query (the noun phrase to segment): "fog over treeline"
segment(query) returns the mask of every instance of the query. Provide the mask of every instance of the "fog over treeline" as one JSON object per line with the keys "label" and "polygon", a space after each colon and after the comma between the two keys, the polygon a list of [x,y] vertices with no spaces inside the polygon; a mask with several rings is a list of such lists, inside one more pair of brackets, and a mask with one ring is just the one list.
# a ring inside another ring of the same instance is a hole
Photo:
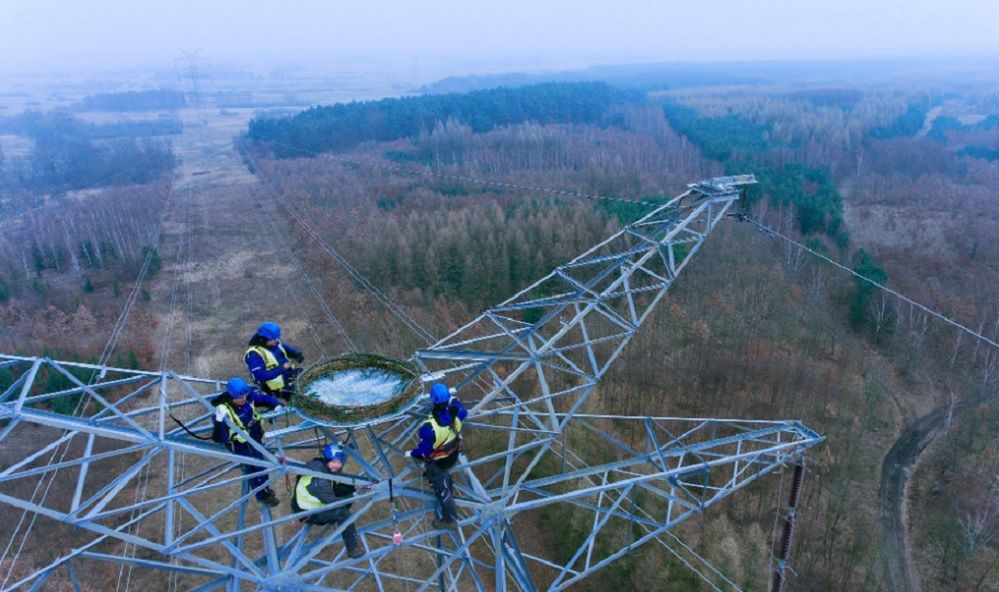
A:
{"label": "fog over treeline", "polygon": [[684,2],[532,2],[524,0],[503,3],[446,1],[415,3],[392,2],[338,3],[308,0],[289,5],[279,2],[222,0],[217,2],[123,3],[104,0],[89,2],[9,0],[0,5],[0,49],[6,57],[0,71],[30,73],[48,70],[98,70],[145,67],[174,61],[178,49],[200,50],[215,61],[260,71],[297,62],[332,70],[347,65],[408,71],[439,68],[478,73],[500,69],[546,69],[602,63],[729,60],[819,59],[891,56],[995,56],[999,51],[999,39],[993,34],[999,21],[999,4],[980,0],[958,0],[954,2],[849,0],[833,3],[719,1],[706,5]]}
{"label": "fog over treeline", "polygon": [[[292,585],[298,576],[319,589],[413,589],[436,580],[442,544],[451,560],[475,556],[448,574],[454,590],[491,589],[494,542],[529,563],[504,560],[509,577],[530,577],[538,589],[698,592],[707,589],[769,590],[786,516],[795,516],[789,589],[834,591],[999,590],[999,163],[999,0],[538,1],[426,0],[422,2],[0,0],[0,514],[0,590],[209,590]],[[212,433],[217,391],[234,375],[247,378],[246,341],[266,319],[316,367],[350,350],[407,360],[443,335],[471,337],[456,346],[461,366],[423,379],[451,381],[472,410],[462,451],[473,463],[456,478],[455,497],[469,517],[460,540],[437,535],[429,486],[405,454],[425,416],[366,419],[336,436],[365,431],[346,472],[396,474],[349,509],[370,556],[343,564],[348,542],[329,530],[299,529],[290,472],[317,454],[320,435],[291,412],[267,424],[263,445],[282,457],[271,485],[282,503],[265,512],[242,485],[244,459],[222,456],[222,443],[187,439]],[[745,452],[768,439],[748,423],[675,420],[682,417],[799,422],[825,439],[809,451],[800,506],[788,513],[793,456]],[[145,383],[158,371],[205,378],[197,393]],[[644,535],[683,507],[692,514],[669,528],[683,554]],[[723,176],[753,174],[756,180],[735,196],[705,192]],[[478,337],[477,315],[493,307],[488,317],[517,347]],[[603,476],[559,482],[556,476],[583,465],[616,467]],[[690,463],[665,479],[658,447]],[[543,350],[542,362],[550,376],[510,369]],[[742,452],[704,453],[689,433]],[[564,487],[587,496],[551,504],[542,499]],[[667,249],[656,237],[696,215]],[[730,215],[709,226],[700,215],[731,203]],[[86,418],[63,441],[56,427],[70,416]],[[599,365],[599,383],[584,403],[575,400]],[[603,356],[640,324],[613,364]],[[171,443],[121,436],[137,426]],[[244,517],[280,523],[231,531]],[[106,396],[99,400],[75,386],[89,380]],[[701,505],[715,491],[734,494],[717,506]],[[628,227],[624,233],[570,265],[562,265]],[[530,483],[508,502],[505,483]],[[633,483],[613,491],[602,486],[620,476]],[[87,548],[92,556],[45,567]],[[660,249],[646,264],[625,259]],[[745,428],[735,445],[723,430]],[[479,507],[481,488],[497,502]],[[668,203],[651,222],[632,224]],[[528,510],[493,512],[509,502]]]}

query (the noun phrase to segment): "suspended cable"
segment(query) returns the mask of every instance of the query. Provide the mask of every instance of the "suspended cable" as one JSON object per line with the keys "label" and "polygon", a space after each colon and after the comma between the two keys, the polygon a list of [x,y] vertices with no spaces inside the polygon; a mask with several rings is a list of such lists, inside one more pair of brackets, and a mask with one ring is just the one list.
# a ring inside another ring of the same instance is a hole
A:
{"label": "suspended cable", "polygon": [[[351,351],[356,351],[356,347],[346,334],[338,320],[328,308],[315,287],[310,277],[295,257],[289,253],[289,259],[296,268],[308,288],[323,310],[331,324],[336,329]],[[298,296],[297,292],[289,283],[287,286],[289,295],[295,303],[296,309],[300,311],[306,326],[313,338],[322,358],[328,357],[329,355],[309,315]]]}
{"label": "suspended cable", "polygon": [[[186,236],[190,229],[185,223],[181,228],[174,263],[174,275],[171,284],[171,292],[170,305],[167,324],[164,334],[158,371],[163,374],[172,348],[172,337],[177,309],[182,257],[186,252],[187,241]],[[140,478],[144,480],[140,491],[137,486],[134,503],[144,502],[147,496],[151,465],[147,463]],[[181,212],[181,218],[186,222],[190,210],[191,190],[187,189]],[[137,534],[141,525],[135,520],[138,509],[133,509],[130,515],[131,524],[128,530],[129,534]],[[129,592],[134,566],[129,562],[123,591]],[[120,567],[116,588],[116,592],[120,589],[126,566],[124,561]],[[167,404],[168,412],[171,418],[189,433],[191,433],[186,426],[175,417]],[[131,555],[134,559],[137,550],[137,545],[131,543]],[[124,555],[129,556],[129,544],[126,540]]]}
{"label": "suspended cable", "polygon": [[[311,278],[295,255],[289,242],[283,233],[275,231],[271,233],[281,241],[282,251],[286,253],[289,259],[296,268],[308,288],[331,324],[351,351],[356,352],[357,348],[336,316],[325,302]],[[302,313],[306,324],[312,334],[324,358],[329,356],[323,344],[305,309],[301,304],[295,291],[288,283],[289,294],[297,302],[297,307]],[[264,187],[269,191],[270,187]]]}
{"label": "suspended cable", "polygon": [[301,215],[286,204],[282,204],[285,209],[314,240],[336,260],[345,271],[388,308],[401,321],[428,344],[435,342],[433,336],[414,319],[386,295],[355,268],[333,247],[322,238],[304,219]]}
{"label": "suspended cable", "polygon": [[770,235],[779,238],[844,271],[866,282],[951,325],[994,347],[999,348],[998,342],[954,320],[919,303],[889,287],[865,276],[819,252],[766,226],[748,215],[743,218]]}
{"label": "suspended cable", "polygon": [[[170,188],[152,245],[148,250],[133,287],[105,345],[97,366],[106,366],[114,350],[126,323],[129,314],[137,298],[141,284],[150,267],[153,255],[158,244],[173,195],[173,188],[176,175],[175,171],[170,184]],[[11,562],[9,570],[0,585],[0,589],[4,588],[13,572],[15,565],[24,549],[28,538],[39,514],[33,513]],[[43,491],[40,499],[36,503],[35,499],[45,480],[43,475],[38,481],[30,499],[31,503],[44,504],[60,469],[55,469]],[[7,558],[26,518],[27,510],[24,511],[0,559],[0,565]],[[60,453],[59,447],[55,448],[46,466],[51,466],[53,462],[62,463],[72,446],[67,442]],[[86,396],[81,395],[71,415],[75,416],[85,408]],[[94,369],[87,384],[92,384],[98,376],[98,370]],[[70,431],[64,430],[63,437]]]}
{"label": "suspended cable", "polygon": [[[192,329],[194,322],[193,316],[194,290],[190,274],[185,276],[185,282],[187,295],[186,308],[184,361],[184,375],[190,375],[192,340],[193,342]],[[185,269],[193,271],[195,259],[194,254],[194,219],[193,200],[188,200],[185,221],[189,228],[184,246],[186,253],[186,260]],[[177,471],[178,478],[176,482],[182,483],[185,479],[187,454],[181,452],[179,455]],[[178,589],[180,576],[178,571],[171,570],[168,579],[168,591],[172,592]],[[183,530],[184,512],[177,512],[175,516],[175,537]],[[185,406],[181,413],[184,422],[190,419],[191,406]],[[170,563],[175,566],[179,560],[175,557],[171,557]]]}
{"label": "suspended cable", "polygon": [[433,344],[437,340],[412,317],[386,295],[354,267],[331,245],[322,238],[305,220],[300,214],[279,198],[276,192],[264,182],[260,183],[267,188],[274,202],[284,208],[288,213],[327,253],[333,257],[342,268],[364,288],[371,293],[405,325],[428,344]]}

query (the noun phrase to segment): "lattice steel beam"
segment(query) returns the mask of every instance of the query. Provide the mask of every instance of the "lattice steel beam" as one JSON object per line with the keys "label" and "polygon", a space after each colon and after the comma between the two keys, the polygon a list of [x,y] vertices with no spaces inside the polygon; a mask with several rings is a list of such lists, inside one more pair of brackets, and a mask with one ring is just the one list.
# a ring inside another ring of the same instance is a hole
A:
{"label": "lattice steel beam", "polygon": [[[12,379],[0,396],[0,439],[19,435],[19,426],[30,424],[54,430],[51,440],[0,471],[0,502],[90,531],[96,538],[8,589],[40,586],[56,569],[67,568],[75,582],[74,562],[85,558],[179,573],[198,590],[238,590],[243,583],[261,590],[376,589],[565,589],[646,541],[671,544],[660,535],[764,475],[798,459],[822,438],[795,421],[769,422],[582,414],[583,403],[714,227],[738,200],[738,187],[754,180],[731,177],[701,182],[429,348],[413,355],[426,381],[443,380],[458,386],[473,410],[467,423],[476,453],[456,466],[460,531],[433,531],[426,526],[435,501],[404,451],[426,414],[411,410],[349,426],[318,426],[296,415],[276,416],[255,464],[277,481],[305,475],[353,483],[359,488],[355,496],[312,512],[348,504],[366,555],[350,560],[339,541],[346,524],[295,529],[299,516],[255,505],[248,478],[238,468],[248,459],[202,439],[211,432],[211,398],[223,388],[219,380],[96,366],[30,357],[0,356],[0,366]],[[592,527],[568,561],[560,563],[520,549],[517,517],[555,504],[586,514]],[[305,469],[303,451],[316,451],[321,439],[351,433],[359,445],[348,452],[357,472],[332,477]],[[58,472],[70,473],[74,492],[55,501],[17,493],[19,485],[53,477]],[[601,459],[574,453],[565,430],[569,426],[604,444]],[[623,524],[641,534],[622,548],[597,543]],[[142,500],[129,496],[143,472],[154,475]],[[114,541],[136,545],[144,556],[116,554]],[[402,546],[391,542],[397,526],[405,536]],[[58,413],[82,401],[80,414]],[[174,424],[171,416],[184,416],[186,430]],[[614,434],[626,424],[631,440]]]}

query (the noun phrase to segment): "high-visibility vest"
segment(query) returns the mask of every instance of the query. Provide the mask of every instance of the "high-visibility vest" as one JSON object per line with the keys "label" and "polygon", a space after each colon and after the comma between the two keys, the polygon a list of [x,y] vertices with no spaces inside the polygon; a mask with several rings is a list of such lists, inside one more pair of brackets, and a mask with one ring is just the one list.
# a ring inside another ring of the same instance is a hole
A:
{"label": "high-visibility vest", "polygon": [[[265,347],[259,345],[255,345],[248,348],[244,355],[244,359],[251,353],[256,353],[262,358],[265,363],[265,370],[270,371],[278,366],[277,360],[273,353]],[[285,382],[283,373],[276,377],[265,382],[267,388],[273,391],[279,391],[285,387]],[[288,355],[283,345],[279,342],[278,347],[287,359]]]}
{"label": "high-visibility vest", "polygon": [[[239,416],[231,405],[223,402],[222,406],[231,420],[233,425],[236,426],[249,434],[249,428],[244,425]],[[263,417],[257,411],[252,402],[248,402],[252,410],[252,418],[251,426],[255,423],[259,423]],[[246,439],[233,430],[230,430],[229,436],[230,440],[242,443],[247,443]]]}
{"label": "high-visibility vest", "polygon": [[326,504],[309,492],[307,487],[312,483],[313,476],[308,475],[298,477],[295,489],[295,497],[297,505],[303,510],[309,510],[320,507]]}
{"label": "high-visibility vest", "polygon": [[427,421],[434,431],[435,437],[433,450],[430,454],[430,459],[435,460],[448,457],[458,450],[459,435],[462,424],[460,419],[453,417],[451,426],[441,426],[437,421],[432,412]]}

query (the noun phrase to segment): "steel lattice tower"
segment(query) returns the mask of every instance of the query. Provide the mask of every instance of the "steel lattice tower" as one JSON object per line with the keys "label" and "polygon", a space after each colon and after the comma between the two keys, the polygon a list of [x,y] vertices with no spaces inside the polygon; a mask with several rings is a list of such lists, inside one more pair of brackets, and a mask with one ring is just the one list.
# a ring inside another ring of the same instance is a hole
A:
{"label": "steel lattice tower", "polygon": [[[358,485],[356,496],[312,512],[352,503],[351,517],[367,553],[349,560],[339,537],[346,524],[298,528],[298,516],[257,504],[240,466],[246,459],[201,438],[211,433],[211,397],[225,388],[222,381],[27,357],[0,356],[0,364],[15,380],[0,396],[0,441],[18,433],[18,426],[33,424],[60,430],[62,435],[0,472],[0,502],[92,532],[96,538],[7,589],[40,589],[55,570],[66,568],[75,583],[77,560],[110,561],[183,574],[185,585],[196,590],[562,590],[648,541],[663,543],[672,528],[762,476],[800,461],[823,438],[797,421],[765,421],[591,414],[586,399],[718,222],[735,206],[741,185],[754,182],[751,176],[719,178],[691,185],[688,190],[413,357],[425,382],[446,381],[469,403],[468,439],[471,449],[454,470],[461,521],[458,531],[433,530],[428,524],[436,503],[420,472],[404,452],[427,412],[424,398],[389,416],[344,425],[318,425],[294,414],[276,416],[261,451],[265,470],[276,484],[306,474]],[[555,503],[586,519],[582,536],[562,538],[573,551],[559,561],[533,553],[517,535],[518,515],[548,510]],[[323,440],[348,435],[354,438],[346,474],[335,476],[311,473],[304,464]],[[12,495],[11,484],[49,477],[58,470],[74,484],[72,495],[46,503]],[[143,469],[154,475],[143,500],[126,494]],[[85,401],[79,414],[59,414],[48,409],[58,399]],[[75,386],[46,393],[42,376],[61,375]],[[115,551],[120,540],[141,549],[135,557]],[[67,452],[58,462],[43,462],[59,448]],[[600,454],[594,454],[586,442],[601,442]],[[396,529],[402,532],[403,544],[392,543]],[[171,417],[184,417],[185,431]],[[642,434],[626,440],[620,433]]]}

